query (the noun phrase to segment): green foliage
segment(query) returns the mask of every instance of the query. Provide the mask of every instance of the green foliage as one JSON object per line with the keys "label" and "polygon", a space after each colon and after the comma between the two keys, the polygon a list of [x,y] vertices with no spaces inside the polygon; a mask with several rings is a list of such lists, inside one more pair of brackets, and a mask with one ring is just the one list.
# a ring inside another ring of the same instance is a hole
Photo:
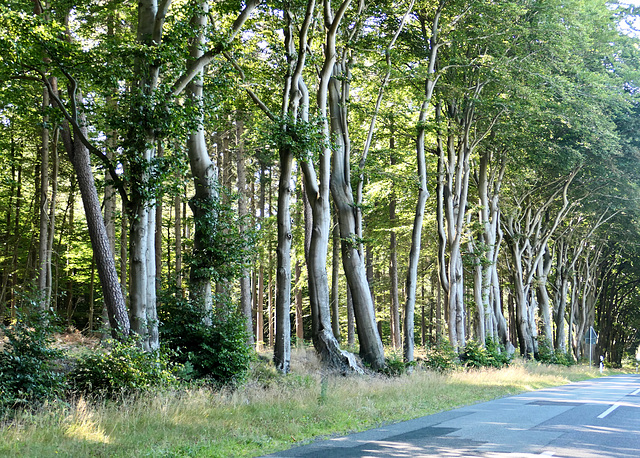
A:
{"label": "green foliage", "polygon": [[214,200],[192,199],[190,204],[198,215],[194,219],[196,234],[196,239],[202,241],[186,259],[191,269],[191,277],[215,281],[230,280],[237,277],[250,258],[255,238],[255,232],[251,230],[246,218],[239,217],[231,205],[231,196],[229,196],[228,203],[223,203],[223,199]]}
{"label": "green foliage", "polygon": [[422,366],[429,369],[441,372],[445,372],[454,369],[457,365],[457,355],[450,344],[447,342],[442,342],[435,346],[427,349],[425,357],[422,362]]}
{"label": "green foliage", "polygon": [[236,385],[246,380],[253,354],[251,347],[247,343],[247,337],[244,325],[244,317],[230,304],[220,303],[213,312],[207,313],[191,301],[184,299],[177,288],[170,288],[163,298],[158,312],[161,323],[159,328],[161,340],[174,351],[173,359],[177,362],[184,364],[185,368],[181,376],[188,379],[205,379],[219,385]]}
{"label": "green foliage", "polygon": [[272,126],[270,137],[278,149],[289,150],[295,158],[301,161],[307,161],[314,158],[325,146],[324,136],[322,132],[320,120],[304,121],[300,119],[293,119],[288,116],[277,119],[276,123]]}
{"label": "green foliage", "polygon": [[64,376],[57,362],[63,355],[61,351],[52,348],[52,339],[51,335],[53,327],[50,323],[51,316],[41,311],[31,312],[25,310],[17,312],[15,322],[8,326],[0,323],[0,338],[4,334],[5,343],[1,344],[0,361],[0,411],[15,408],[34,407],[47,400],[55,399],[62,395],[66,386]]}
{"label": "green foliage", "polygon": [[511,356],[507,354],[503,347],[493,339],[488,338],[484,347],[480,345],[477,341],[468,341],[464,349],[460,354],[459,359],[466,367],[480,368],[481,367],[488,367],[501,368],[509,365],[511,361]]}
{"label": "green foliage", "polygon": [[149,352],[143,351],[137,340],[132,338],[122,342],[116,341],[110,341],[110,347],[107,351],[99,350],[80,358],[75,369],[70,374],[71,384],[75,390],[85,394],[96,393],[109,398],[114,398],[120,395],[145,391],[155,388],[177,386],[178,380],[176,372],[179,367],[169,361],[169,353],[161,350]]}
{"label": "green foliage", "polygon": [[574,365],[575,361],[569,352],[563,352],[559,349],[554,349],[552,343],[547,339],[542,336],[538,336],[538,350],[535,355],[535,359],[540,362],[547,364],[554,364],[568,367]]}
{"label": "green foliage", "polygon": [[385,365],[381,372],[386,375],[390,377],[397,377],[407,373],[409,369],[416,366],[416,361],[405,362],[401,353],[393,353],[385,358]]}

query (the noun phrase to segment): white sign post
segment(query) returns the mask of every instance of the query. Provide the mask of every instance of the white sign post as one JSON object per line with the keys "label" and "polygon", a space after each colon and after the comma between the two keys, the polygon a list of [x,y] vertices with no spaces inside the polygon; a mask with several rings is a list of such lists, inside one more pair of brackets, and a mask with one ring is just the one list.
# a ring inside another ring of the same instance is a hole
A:
{"label": "white sign post", "polygon": [[590,326],[589,332],[585,336],[585,343],[590,346],[589,347],[589,356],[590,368],[592,365],[592,345],[596,344],[597,342],[598,336],[595,331],[593,327],[594,326]]}

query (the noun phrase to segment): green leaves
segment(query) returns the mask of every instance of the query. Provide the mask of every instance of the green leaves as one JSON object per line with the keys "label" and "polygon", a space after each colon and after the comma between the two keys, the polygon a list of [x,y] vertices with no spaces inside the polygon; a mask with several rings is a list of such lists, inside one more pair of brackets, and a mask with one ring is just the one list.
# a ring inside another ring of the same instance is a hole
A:
{"label": "green leaves", "polygon": [[321,119],[315,119],[311,121],[306,121],[299,119],[294,119],[290,116],[279,117],[272,126],[270,137],[279,150],[289,150],[298,161],[313,161],[316,156],[326,147],[322,130]]}

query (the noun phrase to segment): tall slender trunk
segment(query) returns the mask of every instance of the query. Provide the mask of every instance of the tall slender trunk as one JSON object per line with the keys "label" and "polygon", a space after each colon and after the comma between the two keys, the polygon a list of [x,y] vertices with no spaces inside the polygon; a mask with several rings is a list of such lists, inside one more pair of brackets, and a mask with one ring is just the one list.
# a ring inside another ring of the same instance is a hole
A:
{"label": "tall slender trunk", "polygon": [[291,347],[290,337],[291,326],[290,322],[291,296],[291,245],[292,241],[290,203],[291,195],[293,191],[291,183],[292,177],[293,154],[289,148],[284,147],[279,150],[280,160],[279,164],[280,174],[278,194],[277,232],[278,236],[277,248],[276,309],[276,335],[274,353],[274,363],[278,371],[284,374],[288,373],[290,369]]}
{"label": "tall slender trunk", "polygon": [[339,297],[340,281],[339,277],[340,271],[340,239],[338,226],[335,224],[332,231],[332,269],[331,302],[331,307],[332,327],[333,333],[336,339],[340,340],[339,311]]}
{"label": "tall slender trunk", "polygon": [[[210,248],[213,244],[216,221],[218,217],[216,208],[219,198],[218,168],[209,156],[205,136],[204,125],[203,98],[204,94],[203,83],[203,70],[200,70],[187,87],[187,94],[194,105],[199,107],[200,111],[198,116],[196,129],[190,133],[187,139],[187,146],[190,168],[193,176],[195,195],[188,201],[194,215],[195,229],[193,243],[193,261],[190,267],[190,277],[189,284],[192,301],[207,315],[212,311],[213,307]],[[203,56],[204,30],[207,24],[208,0],[199,2],[197,12],[191,19],[191,27],[198,32],[190,46],[190,62],[195,61]],[[211,323],[205,318],[205,324]]]}
{"label": "tall slender trunk", "polygon": [[[395,191],[392,187],[389,204],[389,217],[391,226],[389,245],[389,264],[390,294],[391,298],[390,305],[391,342],[394,349],[398,349],[402,346],[400,330],[400,311],[398,287],[397,244],[397,239],[395,227],[397,223],[396,207],[397,203]],[[391,166],[395,165],[396,161],[394,156],[395,140],[393,136],[394,132],[392,131],[390,141]]]}
{"label": "tall slender trunk", "polygon": [[176,285],[179,290],[182,290],[182,233],[183,229],[182,224],[182,200],[179,194],[174,197],[174,235],[175,263],[175,279]]}
{"label": "tall slender trunk", "polygon": [[[242,233],[247,230],[245,221],[248,216],[247,199],[247,192],[245,156],[243,135],[244,131],[244,125],[242,119],[236,120],[236,161],[237,177],[238,199],[238,215],[242,222]],[[253,346],[254,344],[252,318],[252,301],[251,272],[247,267],[243,267],[240,276],[240,310],[245,318],[245,327],[248,345]]]}
{"label": "tall slender trunk", "polygon": [[409,262],[406,281],[406,299],[405,304],[403,356],[405,361],[409,362],[414,360],[414,324],[417,278],[418,263],[420,255],[422,227],[424,218],[424,212],[426,201],[429,197],[429,193],[427,187],[427,177],[425,153],[425,130],[424,123],[426,119],[429,101],[425,101],[422,106],[420,114],[416,148],[417,163],[418,167],[419,187],[418,195],[412,231],[411,246],[409,257]]}
{"label": "tall slender trunk", "polygon": [[48,89],[44,88],[42,103],[43,115],[43,122],[41,132],[40,166],[39,213],[40,224],[39,225],[39,242],[38,257],[39,263],[37,279],[37,286],[40,296],[40,306],[44,309],[48,308],[47,280],[51,265],[47,262],[49,258],[47,253],[48,241],[49,215],[48,216],[49,170],[50,135],[49,126],[49,117],[46,113],[50,103]]}
{"label": "tall slender trunk", "polygon": [[49,210],[49,219],[47,241],[47,247],[46,251],[47,255],[46,265],[48,266],[47,272],[46,291],[46,295],[45,302],[51,305],[53,284],[53,266],[52,259],[54,246],[56,222],[56,211],[58,188],[59,162],[58,145],[59,135],[59,131],[56,127],[54,135],[51,154],[52,152],[53,163],[51,179],[51,196]]}

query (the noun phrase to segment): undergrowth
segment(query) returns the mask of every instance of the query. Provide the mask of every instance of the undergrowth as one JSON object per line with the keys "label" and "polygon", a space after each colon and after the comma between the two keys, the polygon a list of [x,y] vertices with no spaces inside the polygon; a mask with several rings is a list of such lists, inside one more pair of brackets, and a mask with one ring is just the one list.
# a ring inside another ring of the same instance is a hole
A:
{"label": "undergrowth", "polygon": [[256,456],[287,448],[296,443],[306,442],[318,436],[368,429],[386,423],[404,420],[528,390],[558,385],[595,376],[598,370],[581,366],[565,367],[518,361],[503,369],[485,368],[468,371],[459,367],[446,372],[426,370],[418,364],[410,374],[391,377],[381,374],[348,377],[326,374],[310,349],[296,349],[293,353],[292,373],[284,377],[275,371],[268,354],[254,360],[245,384],[239,387],[215,390],[207,387],[193,385],[178,389],[150,390],[146,395],[127,398],[115,403],[80,396],[66,404],[46,405],[36,412],[22,412],[8,419],[0,430],[0,456],[38,457],[43,456],[110,456],[119,457],[142,456]]}

